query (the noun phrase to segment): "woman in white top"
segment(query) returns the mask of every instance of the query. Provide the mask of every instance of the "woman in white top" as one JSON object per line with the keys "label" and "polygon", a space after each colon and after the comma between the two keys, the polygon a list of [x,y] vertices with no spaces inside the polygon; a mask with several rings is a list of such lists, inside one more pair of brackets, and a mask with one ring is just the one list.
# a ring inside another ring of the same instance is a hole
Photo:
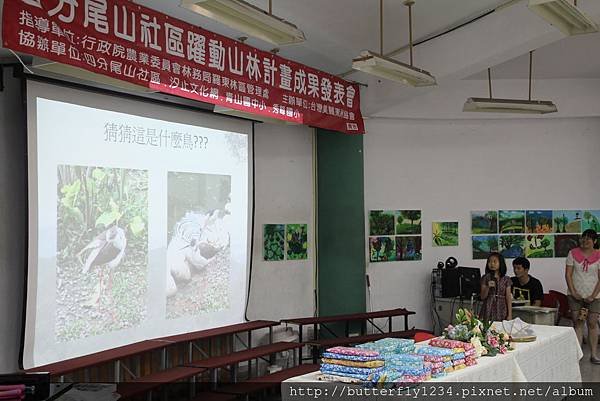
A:
{"label": "woman in white top", "polygon": [[591,362],[595,364],[600,364],[600,359],[597,355],[598,333],[598,320],[600,312],[600,251],[594,248],[597,237],[597,233],[591,229],[583,231],[580,241],[580,246],[571,250],[568,255],[566,261],[566,279],[568,287],[569,306],[573,314],[573,319],[578,340],[582,343],[584,321],[578,320],[579,311],[583,306],[588,309],[587,325],[588,327],[588,341],[591,351]]}

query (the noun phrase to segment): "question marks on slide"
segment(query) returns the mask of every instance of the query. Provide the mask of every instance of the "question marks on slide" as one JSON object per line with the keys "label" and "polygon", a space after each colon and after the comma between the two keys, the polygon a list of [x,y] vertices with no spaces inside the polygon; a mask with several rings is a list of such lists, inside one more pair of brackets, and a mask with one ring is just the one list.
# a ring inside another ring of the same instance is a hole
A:
{"label": "question marks on slide", "polygon": [[207,149],[208,139],[208,137],[194,135],[194,148],[197,149]]}

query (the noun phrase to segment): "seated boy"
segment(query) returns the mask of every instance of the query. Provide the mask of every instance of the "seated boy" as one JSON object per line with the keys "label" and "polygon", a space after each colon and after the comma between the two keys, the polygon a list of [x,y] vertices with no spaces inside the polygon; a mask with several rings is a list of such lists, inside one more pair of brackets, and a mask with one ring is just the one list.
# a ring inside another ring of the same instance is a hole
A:
{"label": "seated boy", "polygon": [[530,264],[529,260],[523,257],[517,257],[512,261],[515,277],[512,277],[512,289],[513,301],[525,301],[534,306],[541,306],[543,297],[543,288],[541,282],[537,279],[529,275]]}

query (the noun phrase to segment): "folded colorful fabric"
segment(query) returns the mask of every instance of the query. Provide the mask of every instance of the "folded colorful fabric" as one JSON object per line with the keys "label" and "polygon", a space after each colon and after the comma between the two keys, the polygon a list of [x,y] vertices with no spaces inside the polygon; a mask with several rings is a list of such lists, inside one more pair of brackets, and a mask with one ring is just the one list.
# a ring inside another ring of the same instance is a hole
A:
{"label": "folded colorful fabric", "polygon": [[321,369],[321,371],[320,371],[323,375],[327,375],[343,377],[355,379],[363,381],[372,381],[375,375],[373,374],[361,374],[343,373]]}
{"label": "folded colorful fabric", "polygon": [[403,373],[402,372],[395,369],[385,368],[379,374],[379,381],[381,382],[390,383],[395,381],[402,377]]}
{"label": "folded colorful fabric", "polygon": [[460,365],[465,364],[465,360],[464,358],[462,359],[454,360],[453,362],[453,366],[457,366]]}
{"label": "folded colorful fabric", "polygon": [[445,356],[451,356],[453,352],[452,351],[451,349],[433,346],[420,346],[415,348],[415,353],[422,355],[440,356],[444,357]]}
{"label": "folded colorful fabric", "polygon": [[422,376],[416,375],[404,375],[403,377],[396,381],[397,384],[414,383],[420,383],[425,381],[429,379],[429,376],[421,375]]}
{"label": "folded colorful fabric", "polygon": [[324,352],[322,355],[323,358],[336,359],[342,360],[357,361],[372,361],[379,360],[382,359],[378,356],[366,356],[350,355],[346,355],[327,352]]}
{"label": "folded colorful fabric", "polygon": [[413,339],[391,338],[385,338],[375,341],[374,343],[380,346],[387,347],[392,347],[390,346],[399,347],[404,347],[411,346],[415,344],[415,342]]}
{"label": "folded colorful fabric", "polygon": [[472,366],[477,365],[477,360],[474,358],[465,358],[465,364],[468,366]]}
{"label": "folded colorful fabric", "polygon": [[453,353],[456,354],[464,354],[465,352],[465,348],[463,347],[455,347],[457,348],[452,348]]}
{"label": "folded colorful fabric", "polygon": [[454,366],[454,370],[456,371],[457,370],[463,369],[467,367],[467,364],[466,366],[463,362],[463,364],[457,365]]}
{"label": "folded colorful fabric", "polygon": [[424,360],[427,362],[437,363],[440,362],[444,362],[444,357],[440,356],[430,355],[424,355]]}
{"label": "folded colorful fabric", "polygon": [[385,361],[385,366],[391,368],[399,370],[401,370],[405,368],[417,369],[421,369],[425,366],[423,361],[407,361],[392,359],[384,359]]}
{"label": "folded colorful fabric", "polygon": [[325,364],[331,364],[363,368],[376,368],[384,366],[384,360],[362,361],[356,361],[340,359],[328,358],[322,358],[321,361]]}
{"label": "folded colorful fabric", "polygon": [[358,348],[379,351],[380,353],[384,352],[391,353],[408,353],[414,351],[414,340],[407,339],[389,338],[385,338],[378,341],[367,343],[357,345]]}
{"label": "folded colorful fabric", "polygon": [[345,376],[341,376],[329,374],[322,374],[318,376],[318,380],[322,381],[331,382],[339,382],[355,384],[359,384],[363,382],[363,380],[361,379],[354,378]]}
{"label": "folded colorful fabric", "polygon": [[456,353],[452,355],[452,360],[454,361],[460,359],[464,359],[465,357],[465,353],[463,352],[459,353]]}
{"label": "folded colorful fabric", "polygon": [[343,355],[347,355],[367,357],[375,357],[379,356],[379,353],[375,351],[367,349],[363,349],[350,347],[343,347],[340,346],[327,349],[326,352],[331,353]]}
{"label": "folded colorful fabric", "polygon": [[385,366],[390,368],[393,369],[399,370],[401,371],[405,369],[423,369],[423,364],[421,363],[409,362],[387,362],[387,360]]}
{"label": "folded colorful fabric", "polygon": [[418,363],[423,364],[424,360],[424,355],[410,354],[399,353],[401,354],[393,353],[384,353],[380,355],[383,360],[393,362],[405,362]]}
{"label": "folded colorful fabric", "polygon": [[471,349],[466,351],[465,350],[465,355],[466,357],[471,356],[472,356],[476,355],[476,351],[475,349]]}
{"label": "folded colorful fabric", "polygon": [[404,375],[417,376],[430,375],[431,373],[431,368],[421,368],[401,367],[393,367],[399,371],[401,371]]}
{"label": "folded colorful fabric", "polygon": [[454,371],[454,367],[445,367],[444,371],[447,373],[455,372]]}
{"label": "folded colorful fabric", "polygon": [[444,362],[444,367],[446,368],[450,367],[453,367],[453,365],[452,361],[448,361]]}
{"label": "folded colorful fabric", "polygon": [[440,338],[435,338],[430,340],[429,345],[436,347],[447,348],[463,348],[463,352],[475,348],[472,344],[455,340],[446,339]]}
{"label": "folded colorful fabric", "polygon": [[345,366],[341,365],[329,364],[322,364],[320,368],[321,371],[326,371],[329,373],[334,373],[338,374],[343,373],[347,373],[363,375],[367,375],[378,372],[382,370],[382,368],[365,368]]}
{"label": "folded colorful fabric", "polygon": [[446,363],[442,362],[434,362],[436,363],[431,363],[430,368],[431,366],[432,371],[438,369],[436,370],[442,369],[442,371]]}

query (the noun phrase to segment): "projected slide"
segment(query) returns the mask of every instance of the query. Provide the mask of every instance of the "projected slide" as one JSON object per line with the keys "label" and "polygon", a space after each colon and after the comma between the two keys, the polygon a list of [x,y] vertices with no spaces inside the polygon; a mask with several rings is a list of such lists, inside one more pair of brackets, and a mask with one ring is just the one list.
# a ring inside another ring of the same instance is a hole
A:
{"label": "projected slide", "polygon": [[23,363],[25,368],[37,367],[145,340],[243,322],[247,292],[249,183],[249,151],[250,123],[189,111],[32,82],[28,82],[29,212],[29,255]]}
{"label": "projected slide", "polygon": [[90,166],[59,165],[57,169],[58,181],[56,295],[57,299],[56,320],[56,336],[58,341],[65,342],[139,325],[146,318],[146,310],[148,246],[148,172],[143,170],[119,169]]}

